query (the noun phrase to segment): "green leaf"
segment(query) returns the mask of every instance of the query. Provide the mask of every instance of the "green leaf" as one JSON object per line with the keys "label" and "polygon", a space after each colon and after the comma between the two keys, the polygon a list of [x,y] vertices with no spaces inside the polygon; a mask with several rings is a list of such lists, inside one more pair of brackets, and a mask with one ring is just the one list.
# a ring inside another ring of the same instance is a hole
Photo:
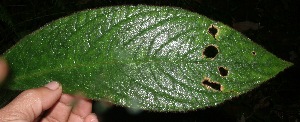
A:
{"label": "green leaf", "polygon": [[278,58],[233,29],[221,23],[209,19],[201,15],[177,8],[146,6],[117,6],[83,11],[55,21],[49,24],[24,38],[15,46],[6,52],[3,56],[8,60],[11,70],[11,76],[3,87],[14,90],[23,90],[41,86],[51,81],[59,81],[62,85],[65,93],[80,93],[91,99],[109,101],[118,105],[155,111],[187,111],[216,105],[250,90],[272,77],[292,64]]}

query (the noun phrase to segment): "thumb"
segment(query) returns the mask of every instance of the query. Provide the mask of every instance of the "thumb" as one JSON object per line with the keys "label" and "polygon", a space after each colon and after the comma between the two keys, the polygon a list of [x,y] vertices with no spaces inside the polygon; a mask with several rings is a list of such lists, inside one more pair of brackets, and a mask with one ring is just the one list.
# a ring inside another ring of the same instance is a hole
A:
{"label": "thumb", "polygon": [[10,103],[7,106],[0,110],[0,120],[7,121],[17,121],[15,120],[24,121],[32,121],[36,119],[42,112],[48,109],[56,103],[60,97],[62,93],[62,89],[61,85],[57,82],[51,82],[49,83],[43,87],[27,90],[23,92],[18,96]]}
{"label": "thumb", "polygon": [[8,73],[8,67],[6,61],[6,60],[1,57],[0,58],[0,83],[1,85]]}

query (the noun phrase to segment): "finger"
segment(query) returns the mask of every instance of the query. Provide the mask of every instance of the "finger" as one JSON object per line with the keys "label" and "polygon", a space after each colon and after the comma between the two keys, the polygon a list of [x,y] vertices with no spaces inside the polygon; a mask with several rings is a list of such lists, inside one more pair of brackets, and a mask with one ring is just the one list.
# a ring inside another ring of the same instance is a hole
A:
{"label": "finger", "polygon": [[90,114],[85,118],[84,122],[98,122],[99,121],[97,117],[93,112],[92,114]]}
{"label": "finger", "polygon": [[56,82],[50,82],[44,87],[42,87],[34,89],[27,90],[23,92],[18,96],[10,103],[7,106],[0,110],[0,114],[1,114],[0,120],[15,121],[32,121],[40,115],[44,110],[48,109],[55,104],[60,97],[62,93],[62,88],[60,84]]}
{"label": "finger", "polygon": [[0,57],[0,84],[4,81],[8,73],[8,68],[9,70],[6,60]]}
{"label": "finger", "polygon": [[83,98],[79,98],[77,102],[77,104],[75,104],[74,108],[73,108],[68,121],[71,122],[83,122],[86,117],[90,114],[91,114],[92,109],[92,105],[91,101]]}
{"label": "finger", "polygon": [[72,106],[74,102],[74,97],[67,94],[64,94],[60,97],[59,102],[58,102],[48,111],[47,115],[42,118],[41,122],[47,121],[51,122],[49,121],[54,121],[65,122],[67,121],[70,115],[72,108]]}

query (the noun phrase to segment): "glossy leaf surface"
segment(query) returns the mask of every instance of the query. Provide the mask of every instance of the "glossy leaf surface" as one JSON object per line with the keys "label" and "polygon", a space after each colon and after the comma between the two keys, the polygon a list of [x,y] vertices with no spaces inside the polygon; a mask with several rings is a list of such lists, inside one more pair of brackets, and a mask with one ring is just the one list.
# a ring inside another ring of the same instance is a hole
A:
{"label": "glossy leaf surface", "polygon": [[4,87],[15,90],[23,90],[41,86],[51,81],[58,81],[62,84],[64,92],[72,94],[79,92],[92,99],[109,101],[116,104],[132,108],[138,108],[155,111],[181,111],[192,110],[218,104],[248,91],[274,76],[292,64],[278,58],[236,31],[220,22],[216,22],[198,14],[177,8],[146,6],[117,6],[83,11],[55,21],[20,40],[18,44],[6,52],[3,56],[8,60],[11,70],[11,75]]}

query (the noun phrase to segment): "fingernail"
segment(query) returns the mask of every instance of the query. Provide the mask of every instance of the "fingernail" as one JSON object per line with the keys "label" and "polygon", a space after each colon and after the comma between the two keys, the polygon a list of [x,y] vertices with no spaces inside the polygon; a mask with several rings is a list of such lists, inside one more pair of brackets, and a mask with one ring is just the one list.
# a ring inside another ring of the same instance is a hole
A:
{"label": "fingernail", "polygon": [[50,88],[48,89],[54,90],[58,89],[60,85],[58,82],[54,81],[51,82],[45,85],[45,87]]}
{"label": "fingernail", "polygon": [[90,122],[98,122],[98,119],[96,114],[92,113],[92,119],[91,117]]}

